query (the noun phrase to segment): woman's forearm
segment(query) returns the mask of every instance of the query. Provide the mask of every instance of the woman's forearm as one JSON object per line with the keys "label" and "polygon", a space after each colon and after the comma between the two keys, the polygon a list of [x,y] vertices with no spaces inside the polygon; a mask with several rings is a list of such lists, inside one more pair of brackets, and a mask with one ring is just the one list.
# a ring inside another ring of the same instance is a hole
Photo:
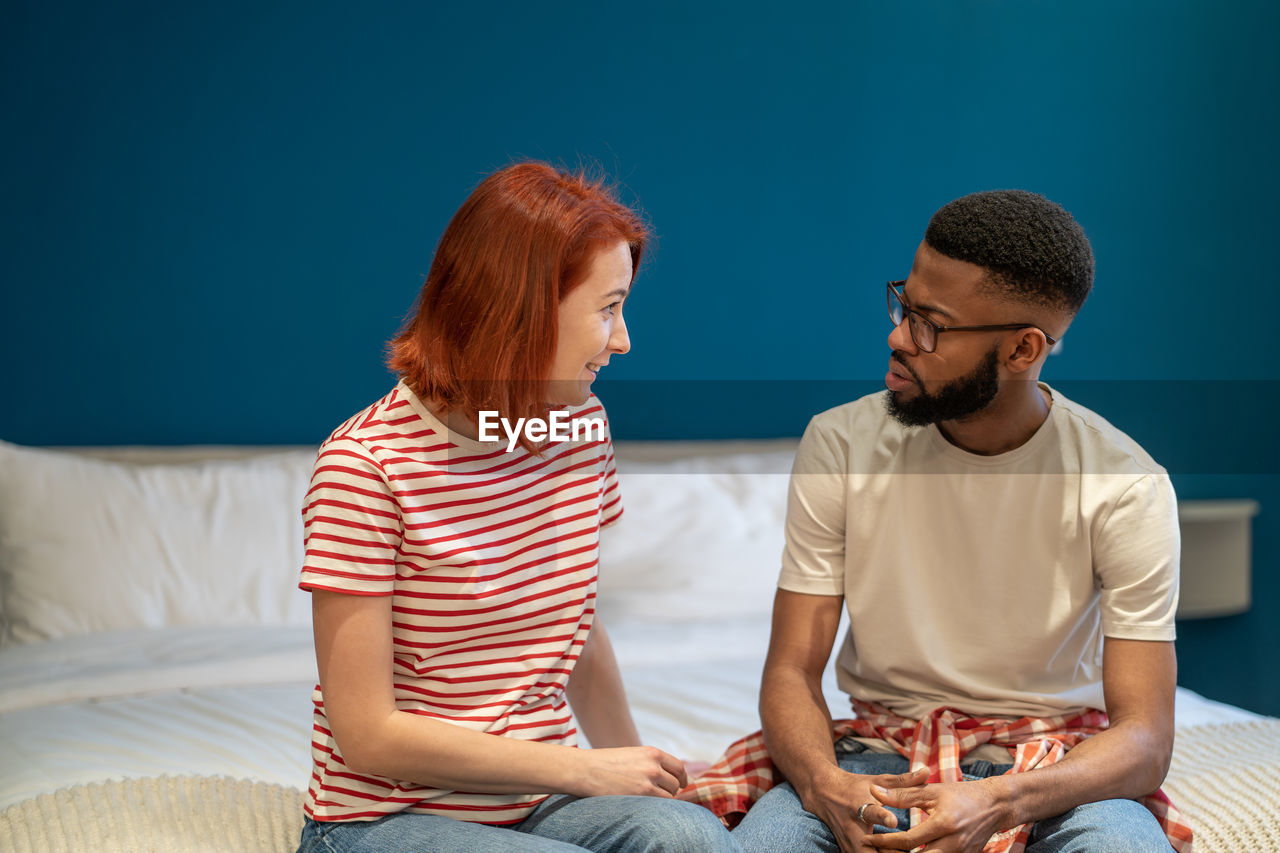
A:
{"label": "woman's forearm", "polygon": [[352,770],[444,789],[491,793],[576,792],[584,772],[579,749],[497,736],[403,711],[395,711],[379,720],[366,720],[357,739],[339,740],[343,757]]}
{"label": "woman's forearm", "polygon": [[362,734],[356,760],[349,765],[356,770],[444,789],[483,793],[566,793],[581,797],[611,795],[671,797],[688,782],[681,761],[651,746],[584,750],[488,734],[398,710],[379,721],[369,721]]}

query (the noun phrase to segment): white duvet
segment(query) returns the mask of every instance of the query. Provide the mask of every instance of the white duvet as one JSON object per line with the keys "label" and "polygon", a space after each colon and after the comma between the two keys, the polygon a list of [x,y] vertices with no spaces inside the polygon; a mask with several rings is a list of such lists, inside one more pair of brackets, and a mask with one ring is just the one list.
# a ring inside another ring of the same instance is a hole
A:
{"label": "white duvet", "polygon": [[[316,673],[309,631],[303,627],[237,629],[172,629],[118,632],[65,639],[3,650],[0,656],[0,754],[4,755],[0,808],[69,785],[114,779],[171,774],[221,775],[305,787],[309,774],[310,696]],[[748,619],[680,624],[617,623],[609,627],[638,725],[646,741],[687,759],[712,761],[735,739],[757,728],[756,693],[769,628],[753,615]],[[1178,726],[1249,719],[1257,715],[1178,690]],[[830,672],[825,687],[834,715],[847,713]]]}

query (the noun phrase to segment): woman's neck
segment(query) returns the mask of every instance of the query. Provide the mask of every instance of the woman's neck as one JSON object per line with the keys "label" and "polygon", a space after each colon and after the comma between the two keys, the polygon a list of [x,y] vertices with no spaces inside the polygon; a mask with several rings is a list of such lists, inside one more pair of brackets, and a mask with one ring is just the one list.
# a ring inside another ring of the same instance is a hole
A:
{"label": "woman's neck", "polygon": [[440,403],[432,400],[423,400],[424,404],[434,417],[448,428],[452,432],[478,442],[479,436],[478,418],[474,415],[459,409],[446,410]]}

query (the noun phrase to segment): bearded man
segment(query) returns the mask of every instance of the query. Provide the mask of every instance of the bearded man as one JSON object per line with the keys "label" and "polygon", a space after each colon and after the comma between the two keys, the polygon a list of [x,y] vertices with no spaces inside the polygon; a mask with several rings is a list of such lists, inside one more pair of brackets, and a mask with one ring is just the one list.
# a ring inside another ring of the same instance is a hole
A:
{"label": "bearded man", "polygon": [[[1178,586],[1179,536],[1175,497],[1166,471],[1123,432],[1038,380],[1046,358],[1082,306],[1093,284],[1093,254],[1083,230],[1066,210],[1033,192],[1001,191],[969,195],[943,206],[931,220],[907,278],[885,289],[891,321],[887,389],[813,417],[799,448],[791,479],[784,553],[760,704],[767,754],[785,779],[753,805],[733,834],[747,850],[901,850],[1164,851],[1189,848],[1190,835],[1159,791],[1171,755],[1176,665],[1173,643]],[[820,684],[844,609],[850,622],[836,661],[839,685],[851,696],[858,720],[833,727]]]}

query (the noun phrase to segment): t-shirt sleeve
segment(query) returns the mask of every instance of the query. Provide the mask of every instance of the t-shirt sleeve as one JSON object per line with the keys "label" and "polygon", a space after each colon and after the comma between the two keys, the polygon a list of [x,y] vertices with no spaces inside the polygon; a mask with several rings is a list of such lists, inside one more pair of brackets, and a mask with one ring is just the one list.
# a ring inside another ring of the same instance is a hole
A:
{"label": "t-shirt sleeve", "polygon": [[623,507],[614,450],[611,442],[606,441],[606,456],[604,460],[603,488],[601,502],[601,528],[612,526],[619,520],[623,513]]}
{"label": "t-shirt sleeve", "polygon": [[[600,525],[602,529],[614,525],[623,514],[623,507],[614,447],[607,418],[601,405],[598,416],[603,420],[603,440],[600,449],[602,488],[600,506]],[[592,402],[599,406],[599,401],[593,397]]]}
{"label": "t-shirt sleeve", "polygon": [[305,590],[321,589],[366,595],[390,595],[394,591],[397,554],[403,537],[403,527],[398,503],[380,466],[363,445],[351,439],[334,439],[324,445],[318,454],[310,487],[304,502],[304,563],[299,586]]}
{"label": "t-shirt sleeve", "polygon": [[1122,494],[1104,523],[1094,545],[1094,570],[1100,586],[1101,623],[1104,636],[1122,639],[1172,641],[1175,637],[1174,621],[1179,589],[1180,534],[1175,493],[1166,474],[1147,474],[1134,481]]}
{"label": "t-shirt sleeve", "polygon": [[789,483],[785,532],[785,543],[778,585],[781,589],[805,594],[832,595],[844,594],[847,452],[836,434],[822,429],[814,419],[808,426],[798,448]]}

